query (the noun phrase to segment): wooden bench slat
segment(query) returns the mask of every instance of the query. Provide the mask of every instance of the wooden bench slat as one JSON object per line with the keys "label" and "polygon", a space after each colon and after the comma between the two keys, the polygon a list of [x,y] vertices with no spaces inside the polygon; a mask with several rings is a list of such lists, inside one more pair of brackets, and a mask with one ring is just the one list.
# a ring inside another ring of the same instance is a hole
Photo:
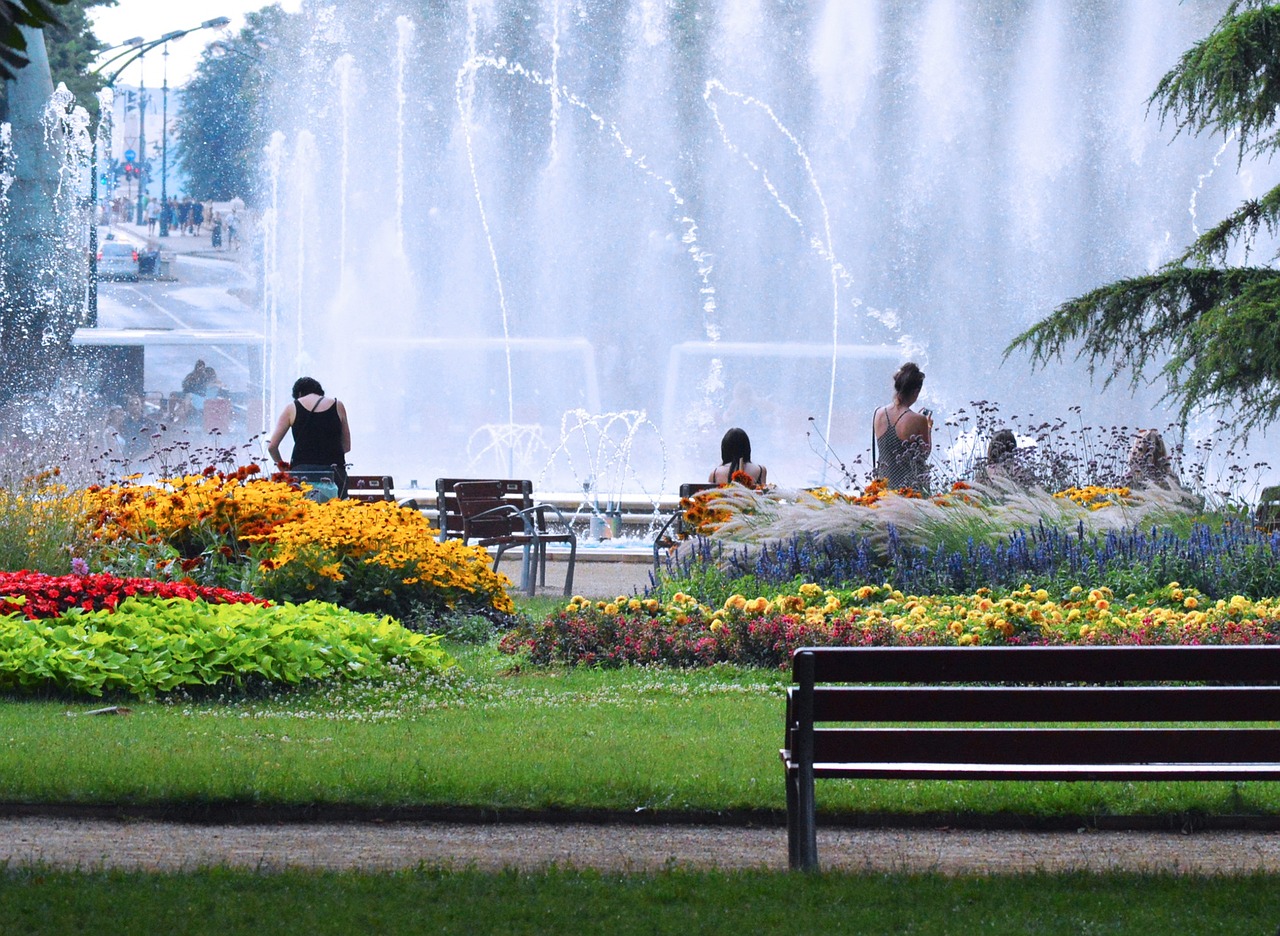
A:
{"label": "wooden bench slat", "polygon": [[846,682],[877,683],[918,682],[928,683],[969,682],[1015,683],[1141,681],[1223,681],[1240,683],[1280,681],[1280,645],[1184,646],[1083,647],[927,647],[822,648],[815,656],[815,677],[818,683]]}
{"label": "wooden bench slat", "polygon": [[831,779],[1000,780],[1077,782],[1082,781],[1271,781],[1280,780],[1280,763],[1147,764],[1114,765],[1110,764],[967,764],[893,761],[844,764],[832,763],[814,764],[815,777]]}
{"label": "wooden bench slat", "polygon": [[1194,728],[880,728],[818,729],[814,731],[814,763],[906,760],[961,764],[1006,763],[1043,764],[1110,764],[1264,762],[1280,764],[1280,729]]}
{"label": "wooden bench slat", "polygon": [[819,686],[814,688],[814,717],[816,722],[862,722],[879,721],[918,722],[1009,721],[1011,711],[1017,711],[1020,720],[1042,722],[1084,722],[1239,721],[1244,715],[1258,721],[1280,720],[1280,691],[1263,687],[1196,686],[1140,687],[1126,686],[1018,687],[841,687]]}

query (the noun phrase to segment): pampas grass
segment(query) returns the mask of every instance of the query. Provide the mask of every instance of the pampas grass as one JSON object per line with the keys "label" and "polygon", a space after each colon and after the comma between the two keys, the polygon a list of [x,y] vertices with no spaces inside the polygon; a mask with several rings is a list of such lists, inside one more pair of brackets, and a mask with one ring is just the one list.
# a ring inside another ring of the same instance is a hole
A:
{"label": "pampas grass", "polygon": [[1056,497],[1046,491],[992,483],[926,499],[887,492],[871,507],[838,500],[832,503],[807,490],[772,488],[757,491],[736,484],[714,491],[714,507],[729,514],[711,537],[735,546],[758,547],[810,536],[819,542],[862,538],[881,554],[888,551],[890,536],[909,546],[960,546],[969,542],[994,542],[1017,531],[1042,525],[1094,534],[1142,527],[1191,517],[1199,509],[1199,501],[1180,488],[1166,490],[1156,487],[1133,489],[1130,495],[1098,509],[1090,509],[1064,497]]}

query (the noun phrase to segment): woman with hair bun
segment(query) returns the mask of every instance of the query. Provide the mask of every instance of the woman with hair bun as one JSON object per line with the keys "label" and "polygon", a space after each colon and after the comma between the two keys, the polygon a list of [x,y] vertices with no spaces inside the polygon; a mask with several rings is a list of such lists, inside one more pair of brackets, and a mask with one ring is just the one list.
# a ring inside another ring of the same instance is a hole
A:
{"label": "woman with hair bun", "polygon": [[890,489],[908,488],[923,492],[929,489],[929,470],[928,461],[931,450],[932,419],[928,409],[918,413],[912,409],[920,394],[925,375],[914,362],[907,362],[894,374],[894,398],[890,405],[877,409],[873,416],[873,457],[876,477],[885,480]]}

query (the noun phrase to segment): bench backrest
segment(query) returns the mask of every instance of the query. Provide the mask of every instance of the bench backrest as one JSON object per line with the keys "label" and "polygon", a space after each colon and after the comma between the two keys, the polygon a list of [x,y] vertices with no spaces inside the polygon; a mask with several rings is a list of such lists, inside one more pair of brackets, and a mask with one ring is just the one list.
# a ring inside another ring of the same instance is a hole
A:
{"label": "bench backrest", "polygon": [[[453,538],[472,539],[496,534],[477,533],[470,521],[465,519],[456,488],[458,484],[480,481],[497,486],[495,491],[478,491],[469,498],[468,509],[472,515],[480,510],[476,498],[488,498],[492,493],[495,499],[489,506],[496,507],[500,503],[509,504],[518,510],[524,510],[532,506],[532,481],[525,479],[493,479],[437,478],[435,484],[437,496],[436,501],[440,542]],[[517,520],[514,528],[518,529],[522,521]]]}
{"label": "bench backrest", "polygon": [[[847,765],[881,762],[948,764],[1021,764],[1280,763],[1280,730],[1211,728],[973,728],[972,723],[1233,723],[1280,720],[1280,646],[1200,646],[925,648],[802,648],[793,655],[793,686],[788,691],[786,745],[793,752],[812,744],[811,762]],[[827,723],[906,723],[907,728],[818,727]],[[954,727],[911,727],[918,722]]]}
{"label": "bench backrest", "polygon": [[349,499],[365,501],[394,500],[393,490],[394,486],[392,476],[347,475],[347,495]]}

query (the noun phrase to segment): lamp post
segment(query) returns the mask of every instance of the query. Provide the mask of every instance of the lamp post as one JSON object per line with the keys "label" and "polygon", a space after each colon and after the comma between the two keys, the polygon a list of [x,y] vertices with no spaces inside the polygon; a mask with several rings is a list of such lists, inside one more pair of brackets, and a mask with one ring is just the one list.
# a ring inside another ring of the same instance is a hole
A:
{"label": "lamp post", "polygon": [[[101,74],[103,69],[122,58],[126,59],[104,81],[104,87],[113,87],[120,76],[133,62],[141,59],[149,51],[164,44],[167,57],[167,43],[199,30],[225,27],[230,24],[230,18],[224,16],[210,19],[188,29],[169,32],[157,39],[148,41],[139,36],[102,51],[119,50],[91,70],[90,74]],[[90,321],[96,325],[98,306],[97,248],[98,181],[97,146],[93,149],[92,194],[90,244],[90,274],[89,307]],[[140,80],[139,95],[139,152],[142,158],[141,165],[145,167],[146,157],[144,132],[145,104],[144,82]],[[142,202],[146,175],[141,176],[136,220],[139,225],[145,224]],[[164,90],[165,96],[165,133],[167,138],[167,61],[166,57]],[[162,165],[162,190],[164,185],[164,169]]]}
{"label": "lamp post", "polygon": [[162,99],[162,141],[161,145],[162,173],[161,203],[159,215],[159,236],[163,238],[169,236],[169,219],[167,189],[167,142],[169,131],[167,116],[167,99],[168,95],[167,74],[167,59],[169,54],[166,42],[162,53],[164,61],[163,72]]}

